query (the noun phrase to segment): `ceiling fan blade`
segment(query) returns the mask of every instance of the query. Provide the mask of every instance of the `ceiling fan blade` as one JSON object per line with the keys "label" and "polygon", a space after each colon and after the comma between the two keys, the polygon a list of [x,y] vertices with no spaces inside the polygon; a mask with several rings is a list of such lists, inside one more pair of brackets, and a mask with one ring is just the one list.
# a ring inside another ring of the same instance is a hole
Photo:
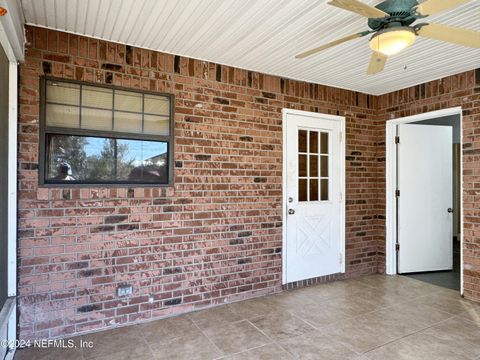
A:
{"label": "ceiling fan blade", "polygon": [[466,29],[458,28],[440,24],[426,24],[421,27],[417,32],[418,35],[424,37],[460,45],[467,47],[480,48],[480,32],[475,31]]}
{"label": "ceiling fan blade", "polygon": [[430,15],[459,6],[470,1],[471,0],[426,0],[425,2],[421,3],[416,7],[416,11],[420,14],[425,16]]}
{"label": "ceiling fan blade", "polygon": [[350,11],[369,18],[382,18],[390,15],[384,12],[383,11],[357,0],[330,0],[328,4]]}
{"label": "ceiling fan blade", "polygon": [[382,71],[383,71],[385,65],[388,57],[385,55],[381,53],[377,52],[373,52],[371,58],[370,62],[368,67],[367,74],[370,75],[376,74]]}
{"label": "ceiling fan blade", "polygon": [[335,46],[351,40],[362,37],[370,33],[370,31],[364,31],[364,32],[353,34],[349,36],[341,38],[318,47],[299,54],[295,56],[295,58],[300,59],[310,56],[316,53],[321,51]]}

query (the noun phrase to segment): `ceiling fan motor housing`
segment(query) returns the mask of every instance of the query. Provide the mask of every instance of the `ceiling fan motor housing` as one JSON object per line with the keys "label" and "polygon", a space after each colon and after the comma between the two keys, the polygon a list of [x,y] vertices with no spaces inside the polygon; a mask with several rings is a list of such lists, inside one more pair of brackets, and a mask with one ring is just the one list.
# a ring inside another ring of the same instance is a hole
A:
{"label": "ceiling fan motor housing", "polygon": [[379,30],[390,27],[404,26],[408,26],[417,20],[418,17],[412,9],[419,5],[418,0],[386,0],[376,6],[375,7],[389,14],[389,17],[381,18],[369,18],[368,25],[372,30]]}

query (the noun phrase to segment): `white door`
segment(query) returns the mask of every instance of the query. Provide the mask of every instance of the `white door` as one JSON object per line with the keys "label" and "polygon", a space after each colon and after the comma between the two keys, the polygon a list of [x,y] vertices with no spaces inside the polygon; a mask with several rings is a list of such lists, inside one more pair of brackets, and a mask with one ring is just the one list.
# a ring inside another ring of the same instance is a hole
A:
{"label": "white door", "polygon": [[286,183],[284,194],[285,212],[286,219],[285,262],[284,261],[286,282],[292,282],[340,272],[343,272],[344,233],[342,187],[343,163],[341,136],[341,131],[343,118],[304,112],[299,113],[286,111],[284,117],[286,133],[284,137],[286,142],[284,155]]}
{"label": "white door", "polygon": [[399,141],[398,148],[398,188],[400,192],[398,198],[398,241],[400,246],[398,256],[398,269],[400,273],[446,270],[452,269],[453,256],[452,251],[452,227],[453,223],[452,204],[452,128],[448,126],[440,126],[404,124],[398,126]]}

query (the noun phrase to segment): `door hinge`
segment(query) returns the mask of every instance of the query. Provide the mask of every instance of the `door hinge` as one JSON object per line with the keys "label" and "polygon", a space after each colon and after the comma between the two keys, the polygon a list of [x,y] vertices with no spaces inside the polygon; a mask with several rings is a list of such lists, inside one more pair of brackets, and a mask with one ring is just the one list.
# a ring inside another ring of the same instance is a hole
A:
{"label": "door hinge", "polygon": [[343,133],[341,130],[339,134],[340,134],[340,143],[344,142],[343,141]]}
{"label": "door hinge", "polygon": [[341,253],[339,253],[339,264],[343,264],[343,254]]}
{"label": "door hinge", "polygon": [[396,197],[400,197],[400,190],[395,190],[395,195]]}
{"label": "door hinge", "polygon": [[395,248],[396,251],[398,252],[400,249],[400,244],[398,243],[396,243]]}
{"label": "door hinge", "polygon": [[340,192],[339,197],[340,202],[341,204],[343,200],[343,196],[342,192]]}
{"label": "door hinge", "polygon": [[395,136],[395,144],[399,144],[400,142],[400,137],[399,136]]}

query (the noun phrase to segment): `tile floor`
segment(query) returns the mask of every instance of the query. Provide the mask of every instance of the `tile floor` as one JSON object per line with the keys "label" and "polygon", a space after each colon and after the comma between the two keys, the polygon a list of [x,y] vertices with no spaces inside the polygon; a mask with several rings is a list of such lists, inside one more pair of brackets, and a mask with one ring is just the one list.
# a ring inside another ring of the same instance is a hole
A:
{"label": "tile floor", "polygon": [[158,321],[77,337],[73,341],[93,340],[94,349],[26,349],[17,351],[16,360],[39,360],[50,359],[87,360],[202,359],[350,359],[354,360],[423,359],[480,359],[480,303],[475,303],[462,299],[457,292],[403,276],[389,276],[376,275],[350,280],[342,281],[293,290],[274,295],[236,303]]}

